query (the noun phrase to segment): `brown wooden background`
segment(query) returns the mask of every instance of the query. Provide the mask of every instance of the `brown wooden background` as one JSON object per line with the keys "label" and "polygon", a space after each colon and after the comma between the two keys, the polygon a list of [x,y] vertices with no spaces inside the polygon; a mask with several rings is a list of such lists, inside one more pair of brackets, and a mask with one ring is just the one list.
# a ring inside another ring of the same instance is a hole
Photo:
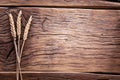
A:
{"label": "brown wooden background", "polygon": [[[30,15],[33,15],[33,20],[28,39],[26,42],[24,51],[22,59],[22,70],[24,74],[24,78],[27,80],[29,79],[38,80],[87,80],[85,79],[94,80],[120,80],[119,72],[120,74],[120,12],[119,7],[120,9],[120,3],[102,0],[45,0],[36,0],[38,1],[30,0],[31,1],[23,0],[5,0],[0,2],[1,7],[0,10],[0,72],[0,78],[3,78],[4,80],[8,80],[8,76],[13,76],[9,80],[15,79],[15,66],[16,64],[14,48],[10,31],[8,15],[7,15],[10,11],[14,16],[16,20],[19,9],[23,11],[22,21],[23,29]],[[20,6],[18,7],[11,7],[13,6]],[[94,73],[85,74],[90,72]],[[99,74],[92,74],[97,73]]]}

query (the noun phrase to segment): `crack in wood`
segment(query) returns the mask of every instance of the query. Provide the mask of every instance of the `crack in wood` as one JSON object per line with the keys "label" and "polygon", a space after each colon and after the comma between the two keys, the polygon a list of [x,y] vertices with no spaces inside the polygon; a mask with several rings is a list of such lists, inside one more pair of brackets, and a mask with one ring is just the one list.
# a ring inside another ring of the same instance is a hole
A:
{"label": "crack in wood", "polygon": [[41,27],[43,31],[44,32],[48,31],[46,30],[44,25],[46,21],[46,20],[50,20],[46,17],[45,17],[41,24],[42,26]]}

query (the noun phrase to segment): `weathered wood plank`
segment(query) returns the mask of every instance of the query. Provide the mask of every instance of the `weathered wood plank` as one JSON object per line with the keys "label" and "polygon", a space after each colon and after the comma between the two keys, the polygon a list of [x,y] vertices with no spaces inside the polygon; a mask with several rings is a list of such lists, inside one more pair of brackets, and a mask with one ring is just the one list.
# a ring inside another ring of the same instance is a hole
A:
{"label": "weathered wood plank", "polygon": [[[3,71],[11,71],[15,70],[15,57],[13,44],[12,39],[10,33],[9,21],[8,20],[7,11],[11,11],[14,16],[15,17],[16,17],[19,10],[23,10],[23,14],[22,18],[23,22],[22,24],[24,28],[25,25],[27,20],[30,15],[33,15],[33,20],[28,39],[25,45],[24,54],[23,52],[22,61],[22,70],[25,71],[29,71],[50,72],[111,72],[120,73],[120,19],[120,10],[104,10],[82,9],[75,9],[43,8],[26,8],[22,7],[24,8],[19,8],[7,10],[3,8],[1,9],[0,10],[0,70]],[[11,53],[11,55],[10,55],[7,60],[6,58],[9,53]]]}
{"label": "weathered wood plank", "polygon": [[112,2],[109,0],[0,0],[0,5],[3,6],[56,6],[61,7],[59,6],[63,7],[61,6],[66,7],[85,7],[89,8],[92,7],[96,8],[100,7],[104,8],[102,7],[106,8],[109,7],[120,7],[120,3],[118,2]]}
{"label": "weathered wood plank", "polygon": [[[23,73],[23,79],[26,80],[120,80],[120,75],[110,75],[100,74],[96,74],[82,73]],[[0,79],[5,80],[16,80],[15,75],[15,73],[0,73]]]}

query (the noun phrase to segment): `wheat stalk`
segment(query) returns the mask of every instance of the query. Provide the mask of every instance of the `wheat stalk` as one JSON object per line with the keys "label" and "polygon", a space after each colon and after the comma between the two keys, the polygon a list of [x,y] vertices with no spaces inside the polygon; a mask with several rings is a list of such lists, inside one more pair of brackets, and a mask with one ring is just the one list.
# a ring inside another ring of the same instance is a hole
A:
{"label": "wheat stalk", "polygon": [[19,80],[19,73],[18,62],[17,62],[16,66],[17,64],[16,69],[16,76],[17,80]]}
{"label": "wheat stalk", "polygon": [[[21,19],[22,11],[19,11],[17,19],[17,30],[18,42],[18,47],[19,59],[20,57],[20,42],[21,30]],[[21,62],[21,60],[19,64],[18,62],[18,66],[20,75],[21,80],[23,80],[21,70],[21,65],[20,67]]]}
{"label": "wheat stalk", "polygon": [[18,14],[17,21],[17,29],[18,41],[18,51],[20,55],[20,41],[21,29],[21,18],[22,12],[21,10]]}
{"label": "wheat stalk", "polygon": [[[19,61],[19,56],[17,50],[16,37],[16,35],[15,26],[12,14],[10,12],[9,17],[10,24],[11,32],[12,36],[14,40],[15,51],[17,59],[17,65],[18,63],[20,60]],[[19,72],[18,68],[18,66],[16,71],[17,71],[16,77],[17,75],[17,80],[19,80],[19,74],[18,70]]]}
{"label": "wheat stalk", "polygon": [[23,38],[23,41],[21,49],[20,60],[23,52],[24,45],[27,38],[30,27],[32,19],[32,17],[31,15],[25,27]]}

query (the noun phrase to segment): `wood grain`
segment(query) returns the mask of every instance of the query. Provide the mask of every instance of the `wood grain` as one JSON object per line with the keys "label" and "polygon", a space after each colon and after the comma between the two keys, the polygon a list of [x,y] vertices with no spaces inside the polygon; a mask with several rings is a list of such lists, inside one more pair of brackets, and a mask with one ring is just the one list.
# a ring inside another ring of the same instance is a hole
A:
{"label": "wood grain", "polygon": [[[120,80],[120,76],[118,75],[110,75],[100,74],[96,74],[82,73],[23,73],[23,76],[24,80]],[[0,72],[0,79],[5,80],[16,80],[15,75],[15,73],[3,73],[1,74]]]}
{"label": "wood grain", "polygon": [[[9,23],[7,13],[10,12],[14,15],[15,19],[19,10],[23,10],[22,23],[22,29],[25,26],[28,19],[30,15],[33,15],[33,20],[28,39],[26,42],[22,58],[22,71],[26,71],[47,72],[109,72],[120,73],[120,19],[120,10],[104,10],[82,9],[72,9],[50,8],[27,8],[22,8],[8,9],[4,8],[0,8],[0,70],[3,71],[14,71],[15,69],[15,54],[12,39],[11,37]],[[7,54],[11,53],[9,57],[7,59]]]}
{"label": "wood grain", "polygon": [[88,8],[92,7],[90,8],[112,8],[113,7],[120,8],[120,3],[118,2],[111,2],[111,0],[0,0],[0,5],[3,6],[50,6],[48,7],[52,6],[56,7],[54,6],[61,7],[77,7]]}

